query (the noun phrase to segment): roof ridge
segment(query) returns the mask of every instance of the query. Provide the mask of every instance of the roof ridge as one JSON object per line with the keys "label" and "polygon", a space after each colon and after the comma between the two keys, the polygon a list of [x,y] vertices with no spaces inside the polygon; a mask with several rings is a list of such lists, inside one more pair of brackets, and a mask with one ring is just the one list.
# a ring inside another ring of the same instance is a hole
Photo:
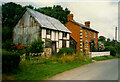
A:
{"label": "roof ridge", "polygon": [[96,32],[99,33],[99,32],[89,27],[84,25],[84,24],[77,22],[74,20],[69,20],[72,22],[86,29],[88,29]]}

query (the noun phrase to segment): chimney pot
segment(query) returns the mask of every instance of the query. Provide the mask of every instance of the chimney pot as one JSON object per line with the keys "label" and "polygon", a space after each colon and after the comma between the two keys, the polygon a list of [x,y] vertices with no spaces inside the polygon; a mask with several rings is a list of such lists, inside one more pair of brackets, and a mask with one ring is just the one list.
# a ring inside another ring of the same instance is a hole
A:
{"label": "chimney pot", "polygon": [[85,24],[85,26],[90,27],[90,21],[86,21]]}

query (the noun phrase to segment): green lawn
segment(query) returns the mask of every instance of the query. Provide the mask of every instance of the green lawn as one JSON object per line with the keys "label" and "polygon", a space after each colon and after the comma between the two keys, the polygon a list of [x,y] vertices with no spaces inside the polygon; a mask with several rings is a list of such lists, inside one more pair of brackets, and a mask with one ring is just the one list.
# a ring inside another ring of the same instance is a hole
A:
{"label": "green lawn", "polygon": [[64,63],[66,64],[60,63],[55,63],[57,64],[53,63],[39,64],[30,65],[28,68],[18,72],[17,74],[13,75],[12,76],[17,80],[43,80],[48,78],[56,74],[63,72],[67,70],[72,69],[76,67],[78,67],[82,65],[88,64],[89,63],[93,63],[91,62],[73,62],[69,63]]}

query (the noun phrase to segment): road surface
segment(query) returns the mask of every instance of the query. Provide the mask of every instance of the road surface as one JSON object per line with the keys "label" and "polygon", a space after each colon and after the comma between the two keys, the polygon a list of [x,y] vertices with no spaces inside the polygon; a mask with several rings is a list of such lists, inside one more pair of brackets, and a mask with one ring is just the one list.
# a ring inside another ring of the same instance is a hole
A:
{"label": "road surface", "polygon": [[56,75],[46,80],[118,80],[118,59],[114,59],[110,60],[100,61],[98,62],[86,65],[70,70],[64,72]]}

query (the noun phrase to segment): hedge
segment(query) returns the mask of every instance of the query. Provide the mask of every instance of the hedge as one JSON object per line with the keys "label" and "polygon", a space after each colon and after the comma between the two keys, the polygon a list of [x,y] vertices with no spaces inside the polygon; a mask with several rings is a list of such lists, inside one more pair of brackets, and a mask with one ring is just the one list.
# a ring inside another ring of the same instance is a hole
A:
{"label": "hedge", "polygon": [[15,52],[7,52],[9,51],[2,50],[2,71],[3,73],[7,73],[11,72],[16,69],[18,68],[20,61],[20,54]]}

